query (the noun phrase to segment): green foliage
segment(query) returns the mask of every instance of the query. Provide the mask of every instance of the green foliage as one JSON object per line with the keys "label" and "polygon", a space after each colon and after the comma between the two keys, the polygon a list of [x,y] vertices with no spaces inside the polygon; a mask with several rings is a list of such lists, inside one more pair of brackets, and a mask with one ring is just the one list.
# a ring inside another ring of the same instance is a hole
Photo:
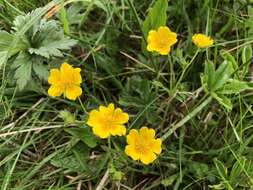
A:
{"label": "green foliage", "polygon": [[155,30],[159,28],[161,26],[165,26],[166,24],[167,18],[167,14],[168,4],[167,0],[157,0],[153,6],[149,11],[142,25],[142,30],[144,37],[143,35],[142,43],[142,47],[144,54],[146,51],[146,42],[148,34],[150,30]]}
{"label": "green foliage", "polygon": [[[83,0],[79,1],[43,0],[8,1],[4,0],[0,2],[0,69],[0,182],[1,190],[25,190],[29,189],[56,190],[96,189],[104,178],[103,189],[171,189],[175,190],[206,189],[223,189],[246,190],[253,189],[252,144],[253,132],[252,57],[252,1],[242,0],[235,1],[227,0],[160,1],[129,0],[125,1]],[[109,139],[99,139],[92,133],[91,128],[85,125],[90,110],[112,102],[130,115],[129,121],[126,125],[127,133],[132,129],[146,125],[156,130],[156,137],[162,137],[169,132],[168,138],[163,138],[162,152],[152,164],[144,165],[128,157],[124,151],[127,143],[125,137],[113,137]],[[63,97],[53,98],[46,96],[47,87],[39,83],[47,79],[49,68],[57,67],[65,60],[77,67],[81,68],[83,94],[80,99],[84,105],[80,106],[78,101],[69,101]],[[140,49],[141,38],[146,38],[150,29],[156,29],[161,25],[166,25],[178,33],[178,42],[175,49],[168,56],[148,55]],[[216,43],[210,48],[198,50],[191,41],[192,34],[200,32],[210,34]],[[54,5],[60,5],[62,9],[48,20],[41,19]],[[16,80],[20,84],[21,92],[15,86]],[[145,19],[142,25],[141,18]]]}
{"label": "green foliage", "polygon": [[[231,100],[227,97],[225,95],[237,94],[243,91],[251,88],[248,84],[247,82],[242,81],[235,79],[233,79],[233,75],[236,70],[235,70],[233,65],[233,61],[226,60],[221,64],[220,64],[216,71],[213,63],[209,61],[205,63],[205,68],[204,73],[201,77],[202,87],[203,85],[204,90],[214,98],[222,105],[228,110],[232,110],[232,105]],[[230,60],[233,60],[230,56]]]}
{"label": "green foliage", "polygon": [[65,129],[66,132],[70,134],[74,137],[79,139],[83,142],[88,146],[92,148],[96,147],[97,145],[97,141],[96,137],[92,134],[90,129],[87,127],[83,128],[69,128]]}
{"label": "green foliage", "polygon": [[142,29],[144,34],[145,39],[146,38],[150,30],[155,30],[159,28],[161,26],[165,26],[166,24],[167,18],[167,14],[168,4],[167,0],[157,0],[152,8],[150,9],[148,14],[143,23]]}
{"label": "green foliage", "polygon": [[139,123],[143,123],[141,122],[146,121],[149,123],[153,123],[157,122],[158,118],[155,112],[155,108],[154,104],[151,103],[156,99],[157,95],[152,88],[151,83],[147,80],[143,80],[139,77],[131,77],[133,78],[129,78],[126,84],[125,91],[122,92],[119,101],[120,105],[121,105],[127,108],[134,108],[137,112],[137,113],[141,115]]}
{"label": "green foliage", "polygon": [[21,43],[17,43],[14,49],[11,50],[11,55],[19,54],[14,60],[12,67],[15,71],[15,79],[17,80],[17,84],[20,90],[24,89],[28,82],[32,77],[34,75],[41,79],[46,80],[48,76],[48,70],[49,68],[47,63],[54,58],[63,56],[63,51],[69,49],[76,44],[76,41],[69,38],[64,35],[62,28],[58,22],[54,20],[48,20],[42,19],[35,23],[24,35],[20,36],[16,36],[23,26],[27,24],[32,18],[36,17],[41,10],[42,9],[38,8],[30,13],[23,15],[17,16],[13,22],[12,32],[10,33],[4,32],[0,33],[1,38],[0,43],[3,46],[0,46],[0,50],[4,55],[4,52],[8,51],[9,46],[15,37],[17,37]]}

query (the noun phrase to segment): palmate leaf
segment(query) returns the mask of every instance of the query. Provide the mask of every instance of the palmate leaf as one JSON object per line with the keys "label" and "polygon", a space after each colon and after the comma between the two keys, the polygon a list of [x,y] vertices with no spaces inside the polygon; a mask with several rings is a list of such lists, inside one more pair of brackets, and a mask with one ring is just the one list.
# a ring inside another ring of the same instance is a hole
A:
{"label": "palmate leaf", "polygon": [[[40,79],[47,80],[48,74],[48,67],[46,63],[54,58],[64,56],[62,51],[69,50],[78,42],[65,36],[63,30],[58,21],[54,20],[48,21],[44,19],[39,19],[34,22],[32,26],[23,33],[17,36],[16,35],[22,30],[23,26],[29,24],[34,17],[38,17],[41,13],[42,8],[38,8],[30,13],[23,15],[17,16],[13,22],[12,33],[2,32],[6,37],[5,39],[12,40],[11,38],[20,39],[20,43],[16,43],[23,46],[18,46],[12,50],[7,52],[14,52],[9,56],[19,53],[12,65],[11,68],[15,69],[15,79],[17,80],[17,84],[20,90],[24,88],[31,77],[35,75]],[[0,55],[1,55],[1,43],[3,47],[7,42],[1,42],[0,38]],[[1,31],[0,36],[1,37]],[[1,64],[1,58],[0,61]]]}
{"label": "palmate leaf", "polygon": [[48,67],[42,63],[34,62],[33,65],[33,70],[35,73],[40,79],[47,80],[47,79],[49,75]]}
{"label": "palmate leaf", "polygon": [[44,41],[39,48],[29,48],[29,50],[28,50],[30,54],[34,54],[42,56],[46,58],[50,58],[52,56],[59,57],[63,56],[61,50],[67,50],[69,49],[76,44],[76,41],[71,39],[65,38],[66,39],[52,40],[50,43],[50,40]]}
{"label": "palmate leaf", "polygon": [[65,50],[69,50],[73,46],[76,44],[76,40],[73,40],[67,37],[65,37],[63,31],[58,22],[54,20],[48,21],[42,19],[41,22],[34,26],[33,29],[32,36],[28,37],[30,41],[31,47],[27,51],[31,54],[35,54],[46,58],[63,56],[62,52],[60,51]]}
{"label": "palmate leaf", "polygon": [[24,88],[28,82],[31,78],[31,73],[32,69],[31,58],[29,55],[22,52],[21,52],[16,59],[14,65],[18,68],[15,71],[14,78],[16,79],[19,90],[25,89]]}

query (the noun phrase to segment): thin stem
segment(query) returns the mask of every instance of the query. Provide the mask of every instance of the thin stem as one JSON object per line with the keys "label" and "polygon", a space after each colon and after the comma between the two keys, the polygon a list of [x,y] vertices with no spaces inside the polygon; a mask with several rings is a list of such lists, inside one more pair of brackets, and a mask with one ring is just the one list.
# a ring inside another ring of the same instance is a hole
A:
{"label": "thin stem", "polygon": [[78,98],[79,102],[85,114],[89,114],[88,113],[81,100],[79,96]]}
{"label": "thin stem", "polygon": [[167,139],[171,134],[173,134],[174,131],[181,127],[191,119],[196,116],[197,112],[198,113],[204,108],[211,102],[212,98],[210,95],[207,99],[206,99],[198,106],[191,112],[187,115],[180,121],[175,125],[168,130],[161,138],[163,141]]}
{"label": "thin stem", "polygon": [[134,16],[138,23],[140,29],[142,33],[143,38],[146,44],[147,44],[147,41],[144,33],[142,29],[142,24],[137,12],[134,6],[132,1],[131,0],[127,0],[128,4],[129,4],[130,8],[134,14]]}
{"label": "thin stem", "polygon": [[178,86],[183,79],[183,78],[185,74],[185,73],[191,64],[192,64],[199,52],[199,48],[195,53],[194,55],[189,63],[190,64],[187,64],[185,68],[184,68],[180,77],[178,80],[174,89],[176,90],[178,87]]}

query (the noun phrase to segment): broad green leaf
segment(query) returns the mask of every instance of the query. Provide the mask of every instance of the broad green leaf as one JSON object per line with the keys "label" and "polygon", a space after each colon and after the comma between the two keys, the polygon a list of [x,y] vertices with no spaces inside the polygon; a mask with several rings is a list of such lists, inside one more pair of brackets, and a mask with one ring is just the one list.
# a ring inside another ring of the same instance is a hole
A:
{"label": "broad green leaf", "polygon": [[211,95],[213,98],[214,98],[223,106],[229,111],[232,110],[232,104],[230,99],[220,94],[218,96],[216,93],[212,92]]}
{"label": "broad green leaf", "polygon": [[34,54],[36,54],[42,56],[46,58],[50,58],[50,56],[54,56],[59,57],[63,56],[62,52],[59,50],[67,50],[71,48],[72,46],[76,44],[76,41],[71,39],[66,39],[54,41],[51,39],[52,40],[50,43],[49,39],[47,42],[44,41],[39,48],[29,48],[29,53]]}
{"label": "broad green leaf", "polygon": [[92,148],[93,148],[97,146],[97,140],[95,136],[93,135],[88,127],[84,128],[85,127],[81,128],[68,128],[64,129],[66,132],[77,138],[78,138],[82,141],[88,146]]}
{"label": "broad green leaf", "polygon": [[167,15],[168,4],[167,0],[157,0],[154,5],[150,10],[144,22],[143,23],[142,29],[145,36],[144,37],[146,38],[148,34],[149,31],[153,29],[156,29],[161,26],[165,26],[166,25]]}
{"label": "broad green leaf", "polygon": [[18,63],[18,67],[15,71],[15,73],[14,77],[17,81],[17,83],[19,90],[23,90],[26,85],[31,78],[31,72],[32,68],[31,57],[28,55],[24,53],[20,53],[17,59],[16,60]]}
{"label": "broad green leaf", "polygon": [[228,80],[231,76],[234,71],[232,63],[229,61],[225,60],[218,68],[215,73],[215,81],[212,88],[213,88],[213,91],[215,91],[223,86]]}
{"label": "broad green leaf", "polygon": [[232,79],[227,82],[229,83],[224,84],[222,88],[221,88],[216,92],[219,94],[236,94],[248,89],[251,89],[247,83],[247,82],[240,81],[235,79]]}
{"label": "broad green leaf", "polygon": [[48,76],[49,76],[49,72],[47,66],[45,65],[42,64],[44,63],[37,64],[39,63],[33,63],[33,69],[36,74],[40,79],[47,80]]}

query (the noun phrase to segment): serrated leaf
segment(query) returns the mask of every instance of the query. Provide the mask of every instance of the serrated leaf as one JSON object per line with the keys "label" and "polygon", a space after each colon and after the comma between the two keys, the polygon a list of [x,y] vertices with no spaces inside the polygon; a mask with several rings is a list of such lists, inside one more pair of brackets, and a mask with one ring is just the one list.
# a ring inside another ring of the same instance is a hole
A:
{"label": "serrated leaf", "polygon": [[92,148],[96,147],[97,145],[97,140],[95,136],[93,135],[88,127],[84,128],[68,128],[64,129],[65,131],[75,137],[80,139],[82,141],[88,146]]}
{"label": "serrated leaf", "polygon": [[43,65],[43,63],[35,63],[37,62],[33,63],[33,70],[37,76],[41,79],[46,81],[48,79],[49,73],[48,69],[46,65]]}
{"label": "serrated leaf", "polygon": [[76,155],[72,155],[65,157],[67,156],[62,155],[61,157],[59,156],[52,159],[50,163],[54,166],[58,168],[67,169],[73,172],[80,172],[84,170],[82,166],[75,156]]}
{"label": "serrated leaf", "polygon": [[23,90],[26,85],[31,78],[31,75],[32,65],[30,56],[24,53],[20,53],[18,57],[16,58],[15,62],[18,62],[17,67],[17,69],[15,71],[14,77],[17,81],[17,83],[19,90]]}
{"label": "serrated leaf", "polygon": [[50,58],[50,56],[54,56],[59,57],[63,56],[62,52],[59,50],[67,50],[69,49],[76,44],[76,41],[71,39],[65,39],[58,41],[44,42],[44,44],[40,44],[42,45],[38,48],[37,49],[33,48],[29,48],[29,53],[34,54],[36,54],[42,56],[46,58]]}
{"label": "serrated leaf", "polygon": [[240,81],[235,79],[230,79],[232,80],[229,80],[227,84],[226,84],[221,88],[220,89],[217,93],[222,94],[236,94],[248,89],[251,89],[247,83],[247,82]]}

